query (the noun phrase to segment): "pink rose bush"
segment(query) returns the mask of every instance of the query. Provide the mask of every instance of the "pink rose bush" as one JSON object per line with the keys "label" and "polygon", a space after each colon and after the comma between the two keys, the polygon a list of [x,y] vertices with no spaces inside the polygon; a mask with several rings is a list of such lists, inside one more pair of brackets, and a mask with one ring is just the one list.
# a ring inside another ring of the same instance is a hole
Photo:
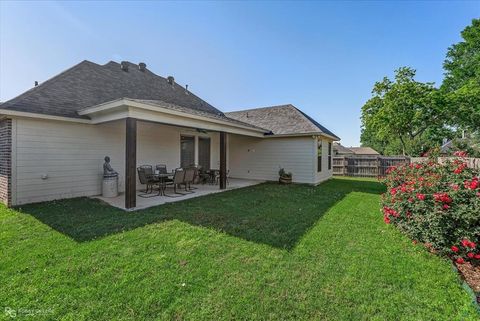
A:
{"label": "pink rose bush", "polygon": [[463,159],[466,155],[460,155],[455,160],[442,164],[433,161],[390,168],[384,181],[387,186],[387,192],[382,195],[382,211],[385,223],[394,225],[414,240],[428,245],[431,250],[440,254],[449,256],[459,264],[470,262],[475,265],[480,265],[480,234],[480,181],[478,171],[468,168]]}

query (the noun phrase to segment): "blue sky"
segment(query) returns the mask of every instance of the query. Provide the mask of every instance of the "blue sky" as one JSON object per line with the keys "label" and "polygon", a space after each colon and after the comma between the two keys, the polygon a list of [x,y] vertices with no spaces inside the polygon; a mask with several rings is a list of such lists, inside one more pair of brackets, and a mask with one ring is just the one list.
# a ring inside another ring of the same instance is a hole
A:
{"label": "blue sky", "polygon": [[399,66],[411,66],[417,69],[419,80],[440,83],[443,76],[442,63],[448,46],[460,40],[460,31],[476,17],[480,17],[480,2],[244,2],[98,2],[11,2],[1,1],[0,6],[0,101],[6,101],[32,87],[35,79],[41,82],[85,59],[101,64],[113,60],[118,61],[145,62],[150,70],[163,76],[173,75],[180,84],[187,84],[192,91],[223,111],[291,103],[315,118],[342,138],[342,143],[348,146],[359,144],[360,130],[360,108],[369,97],[374,82],[392,74]]}

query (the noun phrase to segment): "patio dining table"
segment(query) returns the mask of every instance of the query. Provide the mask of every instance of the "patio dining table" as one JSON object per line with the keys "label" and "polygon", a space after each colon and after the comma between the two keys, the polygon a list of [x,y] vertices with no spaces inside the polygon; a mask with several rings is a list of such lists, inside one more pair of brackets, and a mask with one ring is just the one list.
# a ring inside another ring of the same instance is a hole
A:
{"label": "patio dining table", "polygon": [[174,176],[174,172],[173,171],[170,173],[162,173],[154,174],[154,177],[159,179],[159,185],[158,196],[165,196],[166,184],[166,180]]}

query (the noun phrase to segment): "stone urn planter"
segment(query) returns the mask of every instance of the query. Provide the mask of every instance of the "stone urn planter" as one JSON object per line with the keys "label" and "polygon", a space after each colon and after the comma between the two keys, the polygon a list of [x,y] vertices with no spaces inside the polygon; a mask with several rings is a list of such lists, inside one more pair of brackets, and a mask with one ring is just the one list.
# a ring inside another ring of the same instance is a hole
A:
{"label": "stone urn planter", "polygon": [[282,184],[291,184],[292,182],[292,173],[288,172],[285,172],[284,168],[281,168],[279,171],[279,183]]}

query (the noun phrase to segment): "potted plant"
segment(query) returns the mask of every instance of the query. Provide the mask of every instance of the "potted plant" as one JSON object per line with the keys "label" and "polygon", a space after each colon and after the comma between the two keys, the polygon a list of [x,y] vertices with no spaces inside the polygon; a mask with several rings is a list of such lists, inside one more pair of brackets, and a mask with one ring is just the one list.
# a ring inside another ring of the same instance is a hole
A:
{"label": "potted plant", "polygon": [[280,168],[279,173],[279,183],[282,184],[291,184],[292,182],[292,173],[290,172],[286,172],[284,168]]}

